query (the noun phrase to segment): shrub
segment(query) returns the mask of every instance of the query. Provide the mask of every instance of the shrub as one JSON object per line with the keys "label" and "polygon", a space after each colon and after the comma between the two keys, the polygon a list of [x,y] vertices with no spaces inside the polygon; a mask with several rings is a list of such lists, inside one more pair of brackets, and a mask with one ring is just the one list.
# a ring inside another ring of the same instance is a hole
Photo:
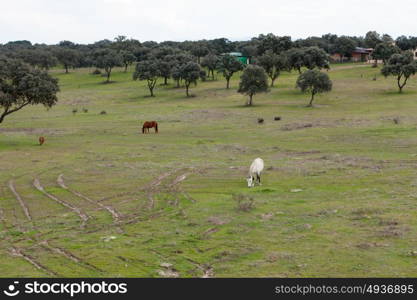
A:
{"label": "shrub", "polygon": [[249,196],[241,194],[233,194],[233,196],[232,197],[235,202],[236,200],[236,209],[239,211],[247,212],[251,210],[255,207],[255,202],[253,198]]}

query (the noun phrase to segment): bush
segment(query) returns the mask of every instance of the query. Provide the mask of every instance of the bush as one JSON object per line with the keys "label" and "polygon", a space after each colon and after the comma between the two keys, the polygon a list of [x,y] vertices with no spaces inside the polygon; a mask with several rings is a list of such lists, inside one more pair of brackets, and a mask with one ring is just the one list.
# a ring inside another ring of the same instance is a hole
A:
{"label": "bush", "polygon": [[255,205],[254,200],[252,197],[246,195],[240,194],[233,194],[233,196],[232,197],[235,202],[236,200],[236,209],[239,211],[247,212],[253,209],[254,209]]}

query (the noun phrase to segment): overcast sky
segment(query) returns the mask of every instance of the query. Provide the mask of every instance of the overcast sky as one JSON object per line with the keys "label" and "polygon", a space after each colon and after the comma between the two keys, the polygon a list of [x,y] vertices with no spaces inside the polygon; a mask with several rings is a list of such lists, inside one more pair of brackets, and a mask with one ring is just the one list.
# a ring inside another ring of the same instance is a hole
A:
{"label": "overcast sky", "polygon": [[77,43],[90,43],[104,39],[112,39],[116,36],[122,35],[142,41],[149,40],[161,41],[168,40],[182,41],[224,37],[234,40],[248,39],[261,33],[273,33],[277,35],[291,35],[293,39],[325,34],[330,32],[340,35],[364,35],[369,30],[375,30],[381,33],[387,33],[394,37],[401,35],[417,35],[417,0],[352,0],[348,1],[326,0],[262,0],[258,1],[234,0],[173,0],[169,1],[155,0],[1,0],[0,31],[0,44],[13,40],[29,40],[35,43],[55,44],[62,40],[70,40]]}

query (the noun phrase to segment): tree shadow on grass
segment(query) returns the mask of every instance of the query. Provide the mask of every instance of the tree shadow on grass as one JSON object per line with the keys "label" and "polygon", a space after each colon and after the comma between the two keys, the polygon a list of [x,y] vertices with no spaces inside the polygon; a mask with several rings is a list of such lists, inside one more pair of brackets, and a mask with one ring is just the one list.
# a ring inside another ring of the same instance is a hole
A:
{"label": "tree shadow on grass", "polygon": [[400,97],[410,95],[415,95],[417,94],[417,90],[411,88],[413,88],[414,87],[409,87],[407,90],[407,86],[403,89],[402,93],[399,93],[398,89],[393,88],[391,89],[378,90],[378,91],[376,94],[383,96],[387,96]]}

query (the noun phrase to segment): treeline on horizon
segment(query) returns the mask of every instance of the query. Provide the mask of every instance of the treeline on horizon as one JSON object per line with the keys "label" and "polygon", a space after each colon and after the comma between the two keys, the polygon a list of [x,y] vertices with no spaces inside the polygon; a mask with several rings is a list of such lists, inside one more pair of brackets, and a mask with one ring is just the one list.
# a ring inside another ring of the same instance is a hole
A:
{"label": "treeline on horizon", "polygon": [[417,37],[411,37],[401,36],[394,40],[389,34],[380,34],[374,31],[370,31],[364,36],[338,36],[334,34],[326,34],[319,37],[311,37],[292,41],[291,36],[276,36],[271,33],[266,35],[262,34],[247,41],[231,41],[225,38],[221,38],[209,40],[187,41],[180,42],[168,41],[161,42],[149,41],[141,42],[135,39],[129,39],[124,36],[118,36],[113,41],[106,39],[90,44],[79,44],[65,40],[55,45],[39,44],[33,44],[28,40],[12,41],[0,45],[0,56],[20,59],[31,65],[47,70],[61,64],[67,71],[72,68],[89,67],[105,68],[106,63],[102,61],[104,56],[114,56],[117,60],[114,65],[127,67],[135,62],[155,58],[160,59],[168,56],[181,54],[191,56],[200,64],[202,58],[210,54],[217,55],[233,52],[241,52],[243,56],[252,57],[260,56],[270,51],[276,54],[295,48],[317,47],[323,50],[329,55],[338,53],[345,58],[349,58],[356,47],[371,48],[375,49],[380,46],[380,57],[374,58],[384,60],[396,52],[417,49]]}
{"label": "treeline on horizon", "polygon": [[[133,80],[146,81],[151,98],[155,96],[154,89],[158,80],[162,78],[166,86],[171,78],[178,89],[183,85],[187,97],[194,96],[188,91],[192,83],[196,85],[198,81],[215,80],[215,72],[220,73],[226,81],[226,88],[230,89],[230,81],[234,74],[243,71],[239,84],[238,92],[250,96],[247,105],[252,105],[253,96],[258,93],[268,92],[282,72],[298,71],[297,87],[302,91],[311,93],[310,107],[316,94],[331,91],[332,82],[327,74],[321,70],[330,68],[331,54],[338,53],[341,62],[350,57],[356,47],[373,48],[371,55],[375,68],[380,60],[384,65],[380,72],[386,77],[395,76],[400,94],[409,78],[417,72],[417,63],[414,52],[409,51],[417,49],[417,37],[409,37],[401,36],[394,40],[388,35],[370,31],[363,37],[350,37],[331,34],[292,41],[291,36],[277,36],[273,34],[261,35],[248,41],[233,42],[223,38],[207,40],[176,42],[168,41],[159,43],[151,41],[142,42],[122,36],[116,37],[113,41],[105,40],[86,45],[64,40],[56,45],[33,44],[29,41],[13,41],[0,46],[0,124],[9,115],[29,105],[42,104],[47,107],[51,107],[57,103],[58,79],[47,73],[49,69],[59,65],[68,73],[70,69],[85,67],[94,67],[90,74],[107,77],[106,83],[111,83],[110,77],[114,67],[123,67],[126,73],[130,65],[136,63],[132,76]],[[242,61],[230,52],[241,52],[243,56],[250,58],[251,64],[247,65],[247,60]]]}

